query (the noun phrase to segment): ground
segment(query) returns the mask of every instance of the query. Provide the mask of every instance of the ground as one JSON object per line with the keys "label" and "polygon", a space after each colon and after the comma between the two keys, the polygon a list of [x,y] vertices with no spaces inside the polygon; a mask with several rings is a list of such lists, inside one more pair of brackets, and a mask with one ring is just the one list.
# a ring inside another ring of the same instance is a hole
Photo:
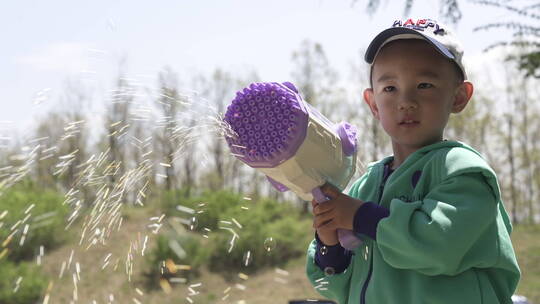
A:
{"label": "ground", "polygon": [[[307,280],[304,268],[305,258],[290,261],[283,270],[269,269],[247,277],[235,276],[233,281],[227,281],[219,275],[203,270],[201,276],[187,283],[173,284],[171,291],[167,293],[162,289],[147,289],[143,273],[147,266],[141,254],[133,254],[133,273],[129,282],[125,262],[130,244],[142,239],[146,233],[150,236],[146,252],[152,249],[154,234],[148,234],[147,221],[149,210],[142,209],[134,212],[127,212],[122,228],[108,240],[106,246],[96,246],[86,250],[77,244],[80,231],[75,227],[69,243],[46,254],[43,260],[43,268],[53,283],[48,303],[71,303],[75,289],[73,281],[76,274],[76,262],[80,265],[80,280],[77,285],[78,303],[109,303],[110,295],[114,297],[114,303],[190,303],[190,299],[194,303],[250,303],[265,304],[286,303],[293,299],[321,299]],[[523,276],[516,293],[525,296],[533,303],[540,303],[540,261],[540,243],[537,238],[540,233],[540,226],[528,226],[520,225],[515,228],[512,238]],[[64,261],[67,265],[72,249],[74,253],[70,269],[64,271],[63,278],[59,278],[61,267]],[[102,270],[105,258],[111,252],[110,264]],[[118,259],[116,270],[113,269]],[[141,246],[141,240],[136,246]]]}
{"label": "ground", "polygon": [[[203,270],[201,276],[189,282],[173,284],[169,294],[162,289],[148,289],[143,273],[149,266],[140,254],[133,254],[133,271],[130,282],[126,273],[125,261],[131,243],[143,239],[146,233],[150,236],[146,253],[151,250],[155,236],[146,227],[148,214],[145,209],[133,212],[129,212],[119,231],[111,236],[105,246],[95,246],[86,250],[78,245],[80,228],[75,226],[69,243],[48,253],[43,260],[43,268],[53,282],[48,303],[69,303],[73,299],[75,287],[73,278],[77,276],[76,263],[80,265],[79,279],[76,287],[78,303],[108,303],[112,293],[115,303],[190,303],[188,297],[195,303],[252,303],[265,304],[286,303],[294,299],[320,299],[306,278],[304,268],[305,258],[290,261],[284,269],[268,269],[254,275],[235,275],[233,281],[228,282],[222,276]],[[63,263],[68,264],[72,249],[74,252],[70,270],[65,270],[61,280],[59,276]],[[109,264],[102,270],[105,258],[110,253]],[[189,295],[191,287],[198,295]],[[141,246],[142,240],[136,245]],[[118,259],[118,266],[114,269]]]}

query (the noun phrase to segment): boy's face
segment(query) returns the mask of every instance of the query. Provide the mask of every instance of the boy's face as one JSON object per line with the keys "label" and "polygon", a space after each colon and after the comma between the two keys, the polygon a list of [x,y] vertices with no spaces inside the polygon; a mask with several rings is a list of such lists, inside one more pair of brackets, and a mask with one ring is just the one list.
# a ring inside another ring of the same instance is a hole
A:
{"label": "boy's face", "polygon": [[374,62],[372,69],[372,79],[373,87],[364,91],[364,99],[369,106],[375,118],[381,122],[383,128],[392,139],[394,148],[398,145],[407,148],[417,149],[441,140],[443,132],[448,120],[450,113],[458,113],[465,107],[472,94],[472,83],[460,81],[459,76],[453,63],[444,57],[429,44],[425,41],[416,39],[391,41],[381,49]]}

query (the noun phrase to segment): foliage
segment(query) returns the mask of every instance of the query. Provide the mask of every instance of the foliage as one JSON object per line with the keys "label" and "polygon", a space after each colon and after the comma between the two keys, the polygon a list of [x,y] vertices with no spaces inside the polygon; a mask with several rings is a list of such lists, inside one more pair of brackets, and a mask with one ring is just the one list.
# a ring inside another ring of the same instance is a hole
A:
{"label": "foliage", "polygon": [[[42,246],[47,249],[53,248],[65,241],[67,235],[65,230],[65,218],[69,211],[67,206],[62,204],[63,200],[61,195],[54,191],[40,188],[30,180],[26,180],[10,188],[2,195],[1,200],[0,214],[7,212],[2,220],[4,228],[0,230],[0,240],[7,240],[11,235],[11,241],[7,246],[9,251],[8,258],[13,261],[17,262],[23,259],[30,259],[38,254],[39,247]],[[24,239],[24,243],[20,247],[20,243],[27,228],[27,233]]]}
{"label": "foliage", "polygon": [[527,297],[531,303],[540,303],[540,289],[537,287],[540,286],[540,265],[539,261],[540,253],[540,244],[538,241],[538,236],[540,232],[540,225],[515,225],[511,236],[513,244],[522,274],[516,293],[517,294]]}
{"label": "foliage", "polygon": [[[23,303],[37,303],[43,295],[47,284],[46,278],[42,275],[37,266],[33,265],[30,263],[18,263],[17,265],[4,259],[5,260],[0,261],[0,273],[2,274],[0,277],[0,303],[10,304]],[[19,283],[19,287],[16,290],[17,282]]]}
{"label": "foliage", "polygon": [[[311,237],[306,219],[301,219],[299,210],[294,209],[290,204],[282,203],[267,199],[249,203],[249,210],[236,208],[227,210],[222,214],[219,227],[220,231],[212,242],[213,247],[209,262],[210,270],[222,273],[227,277],[235,274],[232,270],[241,268],[243,272],[251,273],[263,268],[282,265],[290,259],[302,256],[305,252],[307,241],[306,237]],[[234,237],[235,232],[239,237]]]}
{"label": "foliage", "polygon": [[[209,238],[203,240],[208,242],[198,246],[208,248],[208,252],[189,252],[190,261],[196,260],[207,261],[210,271],[218,272],[229,278],[235,275],[238,269],[250,274],[262,268],[282,265],[290,259],[299,257],[305,254],[307,243],[312,236],[309,231],[310,223],[309,219],[301,217],[300,212],[289,204],[267,199],[249,201],[242,198],[240,194],[227,191],[204,192],[200,195],[179,200],[175,197],[182,197],[182,191],[172,191],[164,194],[161,200],[161,205],[166,214],[170,217],[179,216],[186,218],[195,217],[198,224],[193,228],[194,232],[207,234]],[[196,214],[183,214],[175,208],[179,204],[194,210]],[[166,249],[167,240],[162,240],[161,250],[168,253],[171,249]],[[154,260],[164,259],[164,253]],[[196,256],[201,253],[203,257]]]}
{"label": "foliage", "polygon": [[[461,11],[459,7],[459,0],[439,0],[439,7],[440,15],[447,20],[452,23],[456,23],[460,21],[462,17]],[[370,14],[374,14],[378,9],[381,3],[381,0],[368,0],[366,4],[366,11]],[[404,8],[403,12],[403,16],[409,16],[415,0],[403,0],[403,4]],[[359,0],[352,0],[352,5],[355,5]]]}
{"label": "foliage", "polygon": [[[234,245],[231,246],[232,235],[223,233],[218,234],[215,240],[209,263],[209,270],[220,273],[229,279],[239,270],[246,273],[253,273],[259,270],[269,267],[282,267],[291,259],[298,258],[304,255],[307,244],[306,236],[311,236],[307,228],[309,224],[306,225],[306,220],[300,221],[291,217],[286,216],[273,222],[260,223],[260,229],[252,228],[243,230],[239,232],[239,238],[235,240]],[[259,218],[254,218],[253,222],[256,222]]]}
{"label": "foliage", "polygon": [[[520,70],[525,71],[525,77],[529,77],[540,78],[540,42],[538,41],[540,37],[540,27],[538,23],[540,20],[540,3],[536,2],[529,4],[518,3],[514,0],[470,0],[470,2],[480,5],[495,7],[502,9],[520,18],[520,21],[500,21],[482,25],[474,29],[475,31],[482,30],[498,30],[502,28],[513,31],[513,41],[501,41],[494,43],[485,50],[487,50],[497,47],[510,45],[526,51],[524,53],[508,57],[508,59],[516,61]],[[455,24],[461,20],[462,16],[458,0],[439,0],[440,15],[445,19]],[[379,8],[381,0],[369,0],[366,5],[366,11],[373,15]],[[403,16],[408,16],[414,4],[415,0],[403,0],[404,9]],[[352,5],[356,4],[359,0],[352,0]]]}
{"label": "foliage", "polygon": [[514,1],[490,0],[478,0],[473,2],[477,4],[499,8],[511,13],[520,18],[518,22],[514,21],[503,21],[491,23],[475,28],[475,31],[482,30],[494,30],[507,29],[513,32],[514,41],[500,41],[493,44],[487,48],[488,50],[492,48],[509,45],[523,51],[508,57],[507,59],[517,62],[519,69],[525,72],[525,77],[529,77],[540,78],[540,28],[539,24],[540,20],[540,3],[535,3],[531,5],[526,5],[522,3],[518,4]]}
{"label": "foliage", "polygon": [[196,214],[198,225],[193,228],[197,231],[201,231],[205,228],[212,230],[217,230],[219,219],[229,210],[236,209],[240,209],[242,200],[242,196],[225,190],[217,191],[205,191],[199,195],[195,195],[188,197],[184,196],[187,190],[183,189],[165,192],[160,199],[160,206],[163,212],[169,217],[177,216],[186,219],[190,219],[194,215],[178,210],[177,206],[191,208]]}

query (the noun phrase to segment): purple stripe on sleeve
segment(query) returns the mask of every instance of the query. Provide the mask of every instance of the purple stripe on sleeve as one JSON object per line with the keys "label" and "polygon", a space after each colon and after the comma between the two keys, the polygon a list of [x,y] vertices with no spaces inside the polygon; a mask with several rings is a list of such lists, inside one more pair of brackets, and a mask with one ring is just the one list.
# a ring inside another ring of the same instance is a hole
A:
{"label": "purple stripe on sleeve", "polygon": [[377,226],[380,220],[384,218],[389,216],[389,209],[371,202],[365,202],[356,212],[354,217],[353,224],[353,229],[355,233],[363,234],[375,240],[376,240],[376,234]]}
{"label": "purple stripe on sleeve", "polygon": [[[335,245],[331,246],[326,246],[326,250],[321,250],[321,248],[325,246],[319,239],[317,234],[315,234],[317,244],[315,258],[316,263],[323,272],[327,268],[333,268],[334,273],[341,273],[349,266],[352,254],[352,252],[342,247],[339,243]],[[323,251],[326,253],[322,254]]]}

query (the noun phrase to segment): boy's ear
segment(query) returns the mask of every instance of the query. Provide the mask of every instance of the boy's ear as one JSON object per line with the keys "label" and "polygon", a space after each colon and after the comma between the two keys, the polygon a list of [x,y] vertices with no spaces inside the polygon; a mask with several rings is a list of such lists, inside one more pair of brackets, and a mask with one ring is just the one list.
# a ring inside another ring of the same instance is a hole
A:
{"label": "boy's ear", "polygon": [[466,106],[470,100],[472,96],[474,89],[473,85],[471,82],[465,81],[464,82],[460,84],[456,90],[457,90],[452,107],[452,113],[458,113],[462,111]]}
{"label": "boy's ear", "polygon": [[368,88],[364,90],[363,95],[365,103],[368,105],[371,111],[373,116],[378,120],[379,120],[379,112],[377,106],[375,102],[373,89],[372,88]]}

